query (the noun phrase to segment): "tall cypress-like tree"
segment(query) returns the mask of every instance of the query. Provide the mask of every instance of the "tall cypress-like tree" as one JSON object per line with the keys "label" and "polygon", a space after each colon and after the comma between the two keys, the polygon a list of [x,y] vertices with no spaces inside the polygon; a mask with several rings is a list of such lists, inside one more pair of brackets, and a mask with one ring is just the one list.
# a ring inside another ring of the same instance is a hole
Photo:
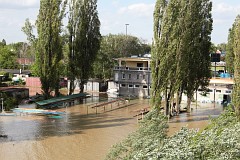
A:
{"label": "tall cypress-like tree", "polygon": [[239,15],[238,15],[231,29],[229,29],[228,39],[227,48],[225,60],[226,62],[226,68],[229,73],[232,74],[234,73],[234,55],[235,57],[234,52],[234,42],[235,27],[237,22],[239,21],[240,17]]}
{"label": "tall cypress-like tree", "polygon": [[74,81],[76,77],[79,81],[80,86],[80,92],[83,92],[84,88],[84,85],[88,80],[90,76],[93,69],[93,63],[96,57],[98,51],[100,47],[100,41],[101,37],[100,30],[100,22],[98,17],[97,6],[97,0],[71,0],[70,3],[71,5],[70,10],[70,14],[69,27],[68,25],[70,35],[69,38],[69,47],[70,51],[69,56],[69,60],[72,61],[69,65],[69,74],[71,78],[70,91],[69,95],[73,92],[74,88]]}
{"label": "tall cypress-like tree", "polygon": [[152,62],[151,66],[152,70],[152,84],[151,103],[152,107],[156,108],[160,108],[161,107],[162,93],[163,90],[161,86],[162,79],[160,78],[161,74],[160,72],[161,54],[165,50],[162,50],[162,42],[163,36],[162,31],[164,23],[163,23],[166,12],[166,10],[168,2],[167,0],[157,0],[156,3],[154,13],[154,40],[152,48]]}
{"label": "tall cypress-like tree", "polygon": [[[160,10],[165,14],[156,14],[159,9],[159,5],[164,4],[162,3],[156,2],[155,15],[155,25],[154,32],[155,37],[153,47],[153,64],[152,68],[153,70],[152,74],[153,78],[152,103],[153,106],[157,106],[161,105],[161,97],[164,96],[165,100],[164,110],[166,115],[171,114],[169,109],[171,105],[170,101],[174,101],[174,95],[179,89],[181,85],[181,70],[182,72],[181,66],[183,66],[182,59],[182,55],[181,42],[183,31],[181,27],[182,19],[180,16],[183,12],[182,3],[176,0],[172,0],[165,3],[165,9],[164,13],[161,8]],[[159,26],[159,19],[161,19],[161,26]]]}
{"label": "tall cypress-like tree", "polygon": [[[157,1],[154,14],[154,35],[152,73],[153,77],[152,96],[152,106],[159,106],[161,103],[161,98],[164,94],[165,100],[165,114],[169,114],[169,106],[171,106],[170,102],[175,100],[175,94],[179,95],[185,90],[190,101],[194,92],[198,87],[207,85],[210,74],[209,68],[210,66],[209,54],[210,42],[210,36],[212,28],[211,7],[211,2],[208,0],[202,0],[198,1],[192,0],[183,0],[181,1],[175,0],[169,1]],[[177,97],[177,104],[179,101]]]}
{"label": "tall cypress-like tree", "polygon": [[188,112],[190,112],[190,104],[194,93],[200,86],[203,87],[207,86],[210,78],[211,77],[210,72],[210,56],[209,58],[211,43],[211,39],[210,37],[212,29],[212,18],[211,14],[212,4],[209,0],[201,0],[197,1],[193,0],[189,0],[186,4],[187,10],[187,15],[185,16],[186,20],[186,27],[187,29],[185,34],[186,36],[183,41],[186,48],[185,53],[189,56],[185,56],[187,65],[183,82],[183,87],[187,95],[188,99],[187,108]]}
{"label": "tall cypress-like tree", "polygon": [[45,95],[45,98],[49,98],[52,91],[55,90],[55,95],[58,96],[59,94],[59,79],[60,81],[59,72],[59,63],[62,57],[62,45],[60,36],[63,16],[64,10],[64,5],[62,11],[61,8],[62,0],[40,0],[40,7],[39,14],[37,20],[37,26],[38,38],[37,43],[36,60],[36,64],[42,85],[43,94]]}
{"label": "tall cypress-like tree", "polygon": [[240,18],[238,15],[237,17],[234,24],[234,28],[233,32],[234,38],[233,42],[234,42],[233,48],[234,54],[234,81],[235,83],[233,93],[233,103],[235,107],[235,111],[236,113],[239,117],[240,118],[240,85]]}
{"label": "tall cypress-like tree", "polygon": [[70,0],[69,3],[69,9],[68,26],[68,30],[69,34],[68,43],[69,48],[68,59],[68,64],[67,68],[68,72],[68,78],[70,82],[69,89],[69,95],[73,94],[75,88],[75,84],[74,82],[76,78],[77,67],[76,66],[77,62],[76,55],[76,46],[77,48],[76,41],[76,32],[78,28],[79,19],[79,15],[80,13],[79,9],[81,5],[81,1],[77,0]]}

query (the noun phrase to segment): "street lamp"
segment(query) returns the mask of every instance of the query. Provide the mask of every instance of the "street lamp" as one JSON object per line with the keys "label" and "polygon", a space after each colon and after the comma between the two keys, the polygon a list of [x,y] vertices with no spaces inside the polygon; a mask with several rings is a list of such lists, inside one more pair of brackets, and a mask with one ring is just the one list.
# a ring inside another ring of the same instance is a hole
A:
{"label": "street lamp", "polygon": [[126,37],[127,35],[127,28],[129,24],[125,24],[126,28]]}

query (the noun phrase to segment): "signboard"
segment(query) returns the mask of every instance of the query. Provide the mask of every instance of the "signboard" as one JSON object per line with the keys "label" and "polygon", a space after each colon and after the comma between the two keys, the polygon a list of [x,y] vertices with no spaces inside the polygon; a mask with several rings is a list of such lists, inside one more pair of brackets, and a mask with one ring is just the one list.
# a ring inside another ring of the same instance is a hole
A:
{"label": "signboard", "polygon": [[220,58],[221,54],[217,53],[211,53],[211,62],[220,62]]}

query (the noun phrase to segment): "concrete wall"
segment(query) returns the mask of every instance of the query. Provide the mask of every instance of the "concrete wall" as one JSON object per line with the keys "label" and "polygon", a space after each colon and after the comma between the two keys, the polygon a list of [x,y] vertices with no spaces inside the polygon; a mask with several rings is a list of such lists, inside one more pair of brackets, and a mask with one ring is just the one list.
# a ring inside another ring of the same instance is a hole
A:
{"label": "concrete wall", "polygon": [[[94,82],[90,81],[88,83],[84,85],[84,92],[99,92],[100,87],[100,83],[98,82],[92,81]],[[77,80],[74,82],[76,87],[75,88],[76,91],[79,91],[80,90],[79,86],[79,82]],[[68,80],[68,88],[70,86],[70,82]]]}
{"label": "concrete wall", "polygon": [[26,86],[29,87],[41,87],[41,85],[42,87],[41,82],[39,77],[29,77],[27,78],[26,79]]}

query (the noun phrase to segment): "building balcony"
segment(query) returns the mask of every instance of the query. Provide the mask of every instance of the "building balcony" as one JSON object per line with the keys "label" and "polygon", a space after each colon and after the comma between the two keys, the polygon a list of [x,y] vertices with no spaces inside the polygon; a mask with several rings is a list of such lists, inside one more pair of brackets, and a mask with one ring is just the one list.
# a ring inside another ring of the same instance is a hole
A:
{"label": "building balcony", "polygon": [[125,67],[127,66],[122,67],[116,66],[118,67],[114,67],[114,71],[151,71],[151,68],[149,67]]}

